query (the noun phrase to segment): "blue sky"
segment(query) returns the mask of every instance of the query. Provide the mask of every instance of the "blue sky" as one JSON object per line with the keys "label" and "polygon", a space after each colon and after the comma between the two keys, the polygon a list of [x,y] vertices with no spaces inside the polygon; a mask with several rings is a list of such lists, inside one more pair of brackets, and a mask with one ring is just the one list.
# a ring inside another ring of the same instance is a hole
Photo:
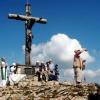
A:
{"label": "blue sky", "polygon": [[[89,68],[93,70],[99,69],[100,67],[100,45],[99,47],[100,39],[100,1],[98,0],[30,0],[30,1],[32,8],[32,16],[37,17],[41,17],[49,19],[47,24],[38,24],[36,23],[33,27],[33,33],[35,38],[33,40],[33,44],[38,44],[42,42],[44,43],[50,40],[51,37],[55,34],[59,33],[63,33],[69,36],[69,37],[77,39],[81,44],[82,46],[87,48],[88,49],[90,54],[95,58],[95,61],[91,64],[89,64]],[[13,20],[11,20],[7,18],[9,12],[10,13],[25,14],[25,4],[26,0],[4,0],[0,1],[0,57],[4,57],[7,59],[8,63],[9,64],[10,64],[14,61],[21,63],[24,63],[24,53],[23,55],[22,45],[24,45],[25,34],[24,31],[24,22]]]}

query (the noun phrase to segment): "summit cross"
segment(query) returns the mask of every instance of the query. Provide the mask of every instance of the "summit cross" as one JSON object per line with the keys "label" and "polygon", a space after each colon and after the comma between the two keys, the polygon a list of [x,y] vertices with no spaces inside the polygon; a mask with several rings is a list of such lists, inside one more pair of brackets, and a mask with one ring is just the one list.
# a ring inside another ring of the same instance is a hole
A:
{"label": "summit cross", "polygon": [[29,2],[28,1],[28,0],[26,2],[25,8],[26,6],[26,15],[12,14],[8,14],[8,18],[11,19],[13,19],[23,21],[25,22],[25,64],[26,66],[30,66],[31,64],[31,53],[32,39],[33,38],[32,31],[32,26],[36,23],[46,24],[47,23],[47,19],[36,17],[32,17],[31,14],[31,6]]}

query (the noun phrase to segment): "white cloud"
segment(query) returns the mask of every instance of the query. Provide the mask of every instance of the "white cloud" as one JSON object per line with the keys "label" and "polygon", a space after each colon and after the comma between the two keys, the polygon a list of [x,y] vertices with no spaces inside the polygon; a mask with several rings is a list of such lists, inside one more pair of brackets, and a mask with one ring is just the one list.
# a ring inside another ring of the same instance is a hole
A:
{"label": "white cloud", "polygon": [[100,56],[100,51],[99,51],[95,49],[93,49],[92,52],[94,56]]}
{"label": "white cloud", "polygon": [[[84,71],[83,74],[83,78],[85,75],[86,80],[89,82],[96,82],[100,83],[100,69],[94,70],[88,69]],[[64,78],[65,76],[67,80],[67,76],[68,77],[70,81],[73,77],[74,79],[74,73],[73,69],[67,69],[63,70],[64,72]]]}
{"label": "white cloud", "polygon": [[[81,49],[82,47],[82,46],[78,40],[76,39],[71,38],[69,37],[65,34],[58,33],[58,34],[52,36],[50,40],[45,43],[35,44],[32,45],[32,63],[34,63],[38,60],[39,61],[43,61],[45,62],[49,60],[50,59],[52,59],[56,65],[56,62],[59,66],[60,70],[60,76],[62,79],[60,80],[64,80],[68,79],[73,80],[74,76],[74,72],[72,68],[71,70],[73,62],[74,50]],[[89,69],[85,71],[85,75],[87,78],[88,79],[94,80],[99,77],[100,77],[100,69],[99,69],[95,71]],[[94,58],[89,54],[89,50],[88,52],[85,52],[81,54],[81,56],[82,58],[87,60],[87,63],[93,62],[94,60]],[[24,45],[23,48],[24,50]]]}
{"label": "white cloud", "polygon": [[[58,34],[52,36],[50,40],[51,41],[49,41],[45,43],[41,43],[37,45],[33,44],[32,47],[32,61],[34,64],[37,60],[42,61],[47,61],[48,59],[52,59],[54,62],[55,63],[59,64],[61,68],[72,67],[73,58],[74,52],[74,50],[79,49],[83,48],[82,47],[80,43],[77,39],[74,39],[69,37],[65,34],[58,33]],[[87,53],[83,53],[81,56],[85,59],[86,59],[88,63],[93,61],[93,58],[89,53],[88,51]]]}
{"label": "white cloud", "polygon": [[95,49],[93,49],[92,52],[94,55],[97,55],[97,50]]}
{"label": "white cloud", "polygon": [[71,77],[75,76],[74,75],[74,73],[73,69],[68,69],[64,70],[64,76]]}
{"label": "white cloud", "polygon": [[85,71],[85,75],[89,78],[93,78],[100,77],[100,69],[95,70],[91,70],[89,69]]}

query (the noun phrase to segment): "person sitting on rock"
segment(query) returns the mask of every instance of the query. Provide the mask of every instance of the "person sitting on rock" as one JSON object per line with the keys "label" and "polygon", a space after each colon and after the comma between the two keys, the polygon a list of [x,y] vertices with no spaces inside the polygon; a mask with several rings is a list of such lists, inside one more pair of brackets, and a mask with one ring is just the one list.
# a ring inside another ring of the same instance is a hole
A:
{"label": "person sitting on rock", "polygon": [[38,61],[36,61],[35,73],[36,76],[39,71],[40,62]]}
{"label": "person sitting on rock", "polygon": [[10,70],[11,74],[16,74],[17,71],[17,67],[16,63],[14,63],[10,66]]}
{"label": "person sitting on rock", "polygon": [[42,74],[41,72],[42,76],[42,80],[46,82],[47,80],[46,81],[47,73],[45,64],[42,64]]}
{"label": "person sitting on rock", "polygon": [[49,81],[49,78],[51,73],[49,65],[49,62],[46,62],[46,66],[47,78],[46,77],[47,81]]}
{"label": "person sitting on rock", "polygon": [[55,66],[52,60],[50,58],[49,62],[49,66],[50,70],[49,79],[47,80],[51,81],[54,80],[54,66]]}
{"label": "person sitting on rock", "polygon": [[43,69],[44,63],[42,61],[41,64],[39,65],[39,69],[38,73],[37,71],[38,81],[42,81],[43,79],[43,75],[42,77],[43,73]]}

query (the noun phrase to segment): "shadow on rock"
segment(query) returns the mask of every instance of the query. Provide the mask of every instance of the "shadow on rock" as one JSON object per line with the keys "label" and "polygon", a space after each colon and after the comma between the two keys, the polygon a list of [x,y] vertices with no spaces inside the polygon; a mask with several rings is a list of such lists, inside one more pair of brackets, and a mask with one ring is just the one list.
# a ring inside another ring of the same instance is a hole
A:
{"label": "shadow on rock", "polygon": [[94,94],[92,93],[88,95],[88,100],[100,100],[100,85],[98,85],[97,88],[97,93]]}

